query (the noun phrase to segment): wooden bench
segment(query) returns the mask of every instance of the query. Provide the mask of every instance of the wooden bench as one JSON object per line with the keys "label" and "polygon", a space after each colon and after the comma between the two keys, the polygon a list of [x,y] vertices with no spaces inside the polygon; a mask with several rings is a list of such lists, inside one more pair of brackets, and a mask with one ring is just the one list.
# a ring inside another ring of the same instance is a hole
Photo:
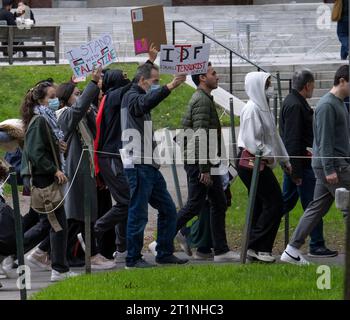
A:
{"label": "wooden bench", "polygon": [[[8,62],[11,66],[14,61],[43,61],[44,65],[48,61],[54,60],[58,65],[59,61],[59,40],[60,26],[34,26],[30,29],[19,29],[15,26],[4,26],[0,24],[0,51],[8,55],[9,56],[0,57],[0,62]],[[42,52],[42,57],[14,57],[15,52]],[[48,57],[46,52],[53,52],[55,57]],[[49,42],[53,44],[46,44]]]}

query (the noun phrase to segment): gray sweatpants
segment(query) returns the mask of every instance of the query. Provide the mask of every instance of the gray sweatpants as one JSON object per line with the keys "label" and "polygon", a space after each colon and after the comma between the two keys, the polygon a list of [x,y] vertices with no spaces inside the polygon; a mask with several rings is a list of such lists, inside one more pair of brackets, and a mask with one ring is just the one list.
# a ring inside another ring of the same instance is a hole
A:
{"label": "gray sweatpants", "polygon": [[313,168],[316,178],[316,184],[314,194],[314,200],[309,205],[301,218],[289,244],[294,247],[299,249],[304,244],[306,239],[314,228],[327,213],[332,205],[335,197],[335,190],[338,188],[345,188],[350,190],[350,166],[336,169],[339,181],[338,184],[332,185],[327,182],[325,176],[323,169]]}

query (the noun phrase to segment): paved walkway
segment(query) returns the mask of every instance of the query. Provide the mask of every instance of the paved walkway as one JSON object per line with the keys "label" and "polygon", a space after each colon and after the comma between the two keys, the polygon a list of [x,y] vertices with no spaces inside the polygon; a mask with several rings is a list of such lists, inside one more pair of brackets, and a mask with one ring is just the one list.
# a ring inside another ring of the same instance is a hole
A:
{"label": "paved walkway", "polygon": [[[9,279],[0,279],[0,281],[4,286],[0,290],[0,300],[17,300],[20,298],[19,291],[16,285],[17,277],[16,270],[13,270],[9,275]],[[154,240],[154,234],[156,230],[157,215],[155,210],[149,206],[149,220],[145,234],[145,243],[144,254],[147,261],[155,263],[154,258],[147,249],[147,244]],[[29,296],[51,285],[50,278],[51,273],[47,271],[32,270],[31,279],[32,287],[30,291],[28,291],[28,296]],[[167,183],[168,189],[172,196],[177,206],[178,206],[172,172],[170,167],[163,167],[161,170]],[[182,166],[177,166],[179,180],[183,201],[186,201],[187,195],[187,190],[186,175]],[[326,259],[311,259],[309,260],[317,264],[336,265],[344,265],[344,255],[339,255],[338,257]],[[29,204],[29,199],[27,198],[20,197],[22,213],[28,212]],[[193,264],[214,263],[209,261],[197,261],[190,258],[190,263]],[[118,264],[115,269],[116,271],[124,269],[125,264]],[[73,269],[71,270],[80,273],[84,273],[84,268]],[[188,258],[183,252],[176,253],[179,257]],[[7,200],[11,203],[11,199]]]}
{"label": "paved walkway", "polygon": [[[3,284],[3,288],[0,289],[0,300],[20,300],[20,294],[18,289],[16,285],[17,275],[14,269],[9,275],[11,277],[7,279],[1,279],[0,282]],[[32,270],[31,279],[32,288],[28,292],[29,297],[33,294],[51,285],[50,278],[51,272],[47,271]],[[333,265],[344,265],[345,259],[344,255],[342,254],[335,258],[319,259],[309,258],[310,261],[316,264],[332,266]],[[192,258],[187,257],[187,255],[181,252],[177,252],[177,256],[183,258],[190,258],[190,264],[196,265],[202,264],[215,263],[208,261],[197,261]],[[151,253],[147,252],[143,255],[148,262],[155,263],[154,258]],[[125,263],[121,263],[116,265],[115,270],[116,272],[124,269]],[[80,268],[71,270],[79,273],[84,273],[84,268]]]}

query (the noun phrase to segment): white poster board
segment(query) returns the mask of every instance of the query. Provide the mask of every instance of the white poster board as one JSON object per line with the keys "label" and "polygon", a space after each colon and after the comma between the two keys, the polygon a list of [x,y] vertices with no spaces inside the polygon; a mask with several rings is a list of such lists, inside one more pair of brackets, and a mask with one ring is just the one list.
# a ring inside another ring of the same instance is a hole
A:
{"label": "white poster board", "polygon": [[66,57],[68,60],[76,78],[82,78],[92,73],[93,69],[101,66],[104,67],[116,61],[117,55],[113,45],[112,36],[105,34],[100,37],[89,42],[77,48],[73,48],[66,53]]}
{"label": "white poster board", "polygon": [[186,45],[162,45],[160,55],[160,72],[164,74],[188,74],[192,75],[197,74],[202,74],[207,72],[210,50],[210,44]]}

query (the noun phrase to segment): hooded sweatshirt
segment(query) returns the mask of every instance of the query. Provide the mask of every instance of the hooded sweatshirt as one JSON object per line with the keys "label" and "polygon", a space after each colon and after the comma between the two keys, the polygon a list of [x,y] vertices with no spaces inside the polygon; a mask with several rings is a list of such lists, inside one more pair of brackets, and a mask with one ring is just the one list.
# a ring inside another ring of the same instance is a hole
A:
{"label": "hooded sweatshirt", "polygon": [[[119,149],[122,149],[121,136],[120,111],[121,107],[121,102],[124,95],[131,87],[130,81],[124,78],[123,72],[120,70],[108,70],[103,77],[103,85],[102,89],[106,96],[102,119],[100,126],[100,135],[98,143],[98,151],[101,151],[111,153],[119,153]],[[110,157],[113,155],[103,154],[99,154],[98,157]]]}
{"label": "hooded sweatshirt", "polygon": [[246,149],[252,154],[256,154],[258,150],[261,150],[263,157],[273,157],[274,162],[268,166],[272,168],[276,166],[278,162],[283,165],[290,165],[288,154],[279,134],[269,107],[265,91],[266,80],[272,75],[264,72],[252,72],[247,74],[245,81],[245,89],[248,96],[249,100],[242,110],[240,118],[240,129],[238,139],[238,147]]}

